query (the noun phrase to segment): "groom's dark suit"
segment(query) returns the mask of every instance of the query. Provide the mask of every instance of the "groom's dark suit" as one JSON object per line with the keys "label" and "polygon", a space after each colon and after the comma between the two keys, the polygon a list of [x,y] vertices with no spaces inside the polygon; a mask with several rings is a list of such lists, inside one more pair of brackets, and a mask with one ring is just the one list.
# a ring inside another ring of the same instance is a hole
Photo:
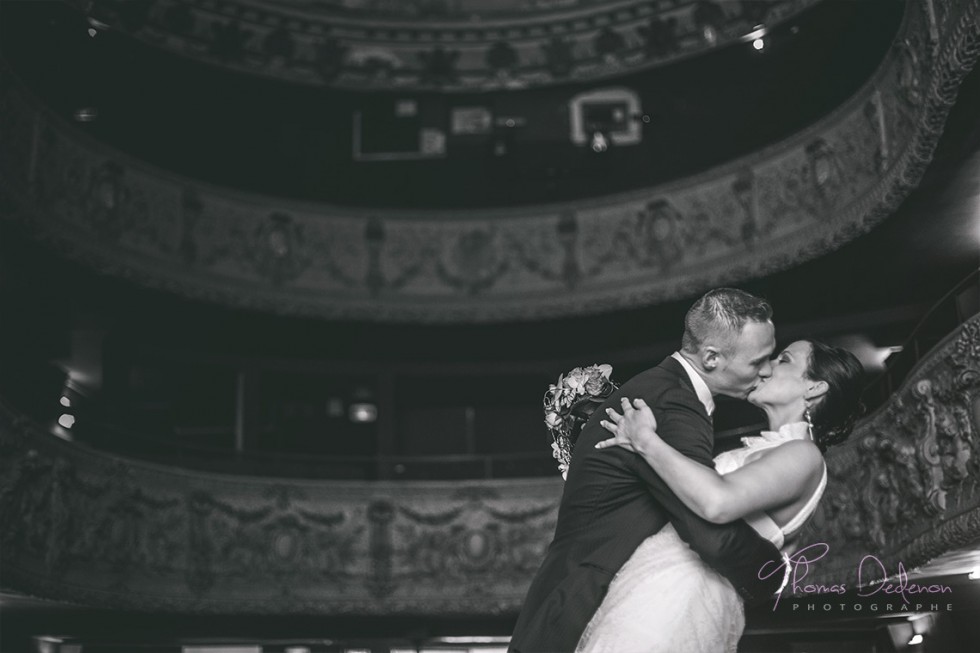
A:
{"label": "groom's dark suit", "polygon": [[593,414],[577,441],[559,510],[555,535],[544,561],[530,587],[512,638],[511,650],[526,653],[572,651],[607,590],[610,580],[643,540],[671,522],[681,537],[708,563],[726,577],[749,604],[764,600],[777,591],[782,579],[781,571],[762,581],[758,577],[760,569],[767,562],[781,560],[778,550],[741,520],[725,525],[711,524],[689,511],[640,456],[619,447],[596,451],[594,444],[611,436],[600,424],[608,406],[621,411],[621,397],[645,399],[657,419],[657,432],[666,442],[697,462],[712,467],[713,433],[711,422],[682,364],[670,358],[628,381]]}

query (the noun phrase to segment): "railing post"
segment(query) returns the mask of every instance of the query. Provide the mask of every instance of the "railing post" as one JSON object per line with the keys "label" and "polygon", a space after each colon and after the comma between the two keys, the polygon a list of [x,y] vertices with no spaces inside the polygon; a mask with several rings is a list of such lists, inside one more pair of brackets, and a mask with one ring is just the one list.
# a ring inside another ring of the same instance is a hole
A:
{"label": "railing post", "polygon": [[377,431],[378,445],[376,453],[377,460],[376,467],[376,475],[378,479],[391,479],[391,470],[386,461],[396,454],[395,409],[394,374],[385,370],[378,375],[378,412]]}
{"label": "railing post", "polygon": [[234,444],[236,456],[241,456],[244,452],[254,450],[255,446],[257,425],[255,400],[257,395],[255,391],[257,380],[255,371],[251,369],[240,369],[237,374],[236,381],[236,393],[234,435]]}

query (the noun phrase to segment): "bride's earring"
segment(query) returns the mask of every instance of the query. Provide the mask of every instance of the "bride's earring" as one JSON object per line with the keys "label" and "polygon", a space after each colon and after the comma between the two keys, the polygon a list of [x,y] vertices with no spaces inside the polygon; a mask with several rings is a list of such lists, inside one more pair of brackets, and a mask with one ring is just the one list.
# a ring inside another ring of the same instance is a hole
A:
{"label": "bride's earring", "polygon": [[805,406],[804,416],[807,426],[809,435],[811,440],[814,440],[813,425],[810,412],[808,405],[806,408]]}

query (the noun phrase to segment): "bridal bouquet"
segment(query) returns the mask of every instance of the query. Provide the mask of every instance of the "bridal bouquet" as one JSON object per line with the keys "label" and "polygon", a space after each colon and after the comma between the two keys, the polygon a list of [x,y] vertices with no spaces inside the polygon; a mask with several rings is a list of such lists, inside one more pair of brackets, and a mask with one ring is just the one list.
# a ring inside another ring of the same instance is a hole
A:
{"label": "bridal bouquet", "polygon": [[566,479],[574,443],[582,426],[587,422],[594,410],[606,400],[618,387],[611,379],[612,367],[606,364],[575,368],[566,374],[560,375],[556,384],[551,384],[544,397],[543,404],[546,424],[552,437],[552,455],[559,463],[559,470]]}

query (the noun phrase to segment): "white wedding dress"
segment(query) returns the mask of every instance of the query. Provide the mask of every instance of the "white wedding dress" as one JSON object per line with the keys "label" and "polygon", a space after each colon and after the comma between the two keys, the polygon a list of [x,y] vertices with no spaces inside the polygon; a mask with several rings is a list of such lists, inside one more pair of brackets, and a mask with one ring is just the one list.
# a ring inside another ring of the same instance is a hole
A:
{"label": "white wedding dress", "polygon": [[[670,524],[645,540],[614,577],[600,607],[587,626],[576,648],[576,653],[711,653],[734,652],[744,627],[744,611],[743,602],[729,581],[708,566],[677,534]],[[809,438],[805,422],[785,425],[777,432],[762,432],[761,437],[743,438],[743,447],[720,454],[715,459],[715,469],[723,475],[745,465],[757,453],[791,440]],[[784,542],[790,541],[811,515],[824,491],[827,475],[825,467],[818,487],[804,507],[782,529],[764,512],[748,516],[744,519],[759,533],[787,552]]]}

